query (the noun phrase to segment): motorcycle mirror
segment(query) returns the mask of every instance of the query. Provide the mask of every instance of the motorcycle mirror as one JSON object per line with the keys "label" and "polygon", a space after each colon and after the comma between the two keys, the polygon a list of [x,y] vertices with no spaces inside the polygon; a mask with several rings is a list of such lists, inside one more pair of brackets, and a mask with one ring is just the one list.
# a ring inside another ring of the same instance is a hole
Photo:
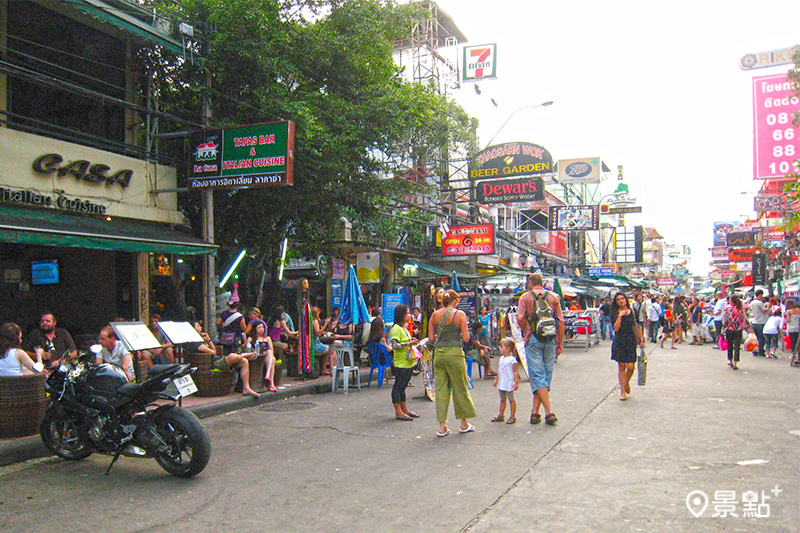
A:
{"label": "motorcycle mirror", "polygon": [[95,344],[90,346],[89,350],[96,355],[97,354],[102,350],[102,346],[99,344]]}

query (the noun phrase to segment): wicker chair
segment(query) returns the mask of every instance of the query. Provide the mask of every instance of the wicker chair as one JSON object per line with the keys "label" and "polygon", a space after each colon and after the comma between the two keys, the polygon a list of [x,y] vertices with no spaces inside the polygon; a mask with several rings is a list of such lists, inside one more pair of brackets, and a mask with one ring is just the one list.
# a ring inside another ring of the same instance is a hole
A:
{"label": "wicker chair", "polygon": [[235,371],[220,371],[211,369],[212,359],[212,354],[196,353],[188,353],[184,355],[184,362],[198,368],[192,373],[192,377],[198,389],[197,395],[203,397],[211,397],[226,396],[231,394],[234,385]]}
{"label": "wicker chair", "polygon": [[31,435],[38,433],[40,424],[48,405],[44,384],[47,376],[43,373],[27,375],[10,377],[0,377],[0,438],[13,438]]}

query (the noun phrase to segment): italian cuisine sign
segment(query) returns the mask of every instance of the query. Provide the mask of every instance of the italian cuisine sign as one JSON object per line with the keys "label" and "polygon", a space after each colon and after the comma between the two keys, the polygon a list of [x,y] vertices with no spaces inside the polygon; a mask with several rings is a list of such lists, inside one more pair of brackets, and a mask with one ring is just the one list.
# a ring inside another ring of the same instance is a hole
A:
{"label": "italian cuisine sign", "polygon": [[481,225],[459,226],[451,226],[449,231],[442,240],[442,252],[444,256],[483,255],[489,255],[494,254],[495,250],[494,227],[491,223]]}
{"label": "italian cuisine sign", "polygon": [[286,121],[222,129],[204,130],[191,136],[191,152],[189,156],[189,189],[214,189],[260,187],[293,184],[294,145],[294,122]]}

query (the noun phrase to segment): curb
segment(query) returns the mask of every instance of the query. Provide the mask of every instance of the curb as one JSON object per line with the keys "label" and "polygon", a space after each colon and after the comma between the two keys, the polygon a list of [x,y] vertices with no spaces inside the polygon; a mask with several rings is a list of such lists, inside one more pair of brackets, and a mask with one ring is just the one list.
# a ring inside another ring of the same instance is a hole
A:
{"label": "curb", "polygon": [[[187,408],[201,419],[207,418],[246,408],[311,394],[320,394],[331,393],[331,378],[311,383],[303,383],[288,389],[280,390],[276,393],[262,394],[258,400],[248,397],[233,398]],[[45,447],[40,437],[35,435],[0,442],[0,467],[6,466],[34,459],[51,456],[51,452]],[[359,372],[359,379],[364,388],[370,370],[361,368]]]}

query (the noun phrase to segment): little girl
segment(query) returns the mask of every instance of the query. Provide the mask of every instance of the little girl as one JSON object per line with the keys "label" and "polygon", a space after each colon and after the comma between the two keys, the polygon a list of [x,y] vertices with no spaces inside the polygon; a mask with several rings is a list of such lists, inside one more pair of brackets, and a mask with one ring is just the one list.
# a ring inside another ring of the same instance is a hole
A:
{"label": "little girl", "polygon": [[514,397],[514,391],[518,389],[519,376],[518,369],[519,355],[516,348],[515,342],[510,337],[505,337],[499,343],[499,352],[501,356],[498,365],[498,374],[495,376],[493,385],[499,389],[500,399],[499,415],[493,418],[491,422],[503,422],[507,398],[510,404],[510,416],[506,423],[515,424],[516,404]]}

